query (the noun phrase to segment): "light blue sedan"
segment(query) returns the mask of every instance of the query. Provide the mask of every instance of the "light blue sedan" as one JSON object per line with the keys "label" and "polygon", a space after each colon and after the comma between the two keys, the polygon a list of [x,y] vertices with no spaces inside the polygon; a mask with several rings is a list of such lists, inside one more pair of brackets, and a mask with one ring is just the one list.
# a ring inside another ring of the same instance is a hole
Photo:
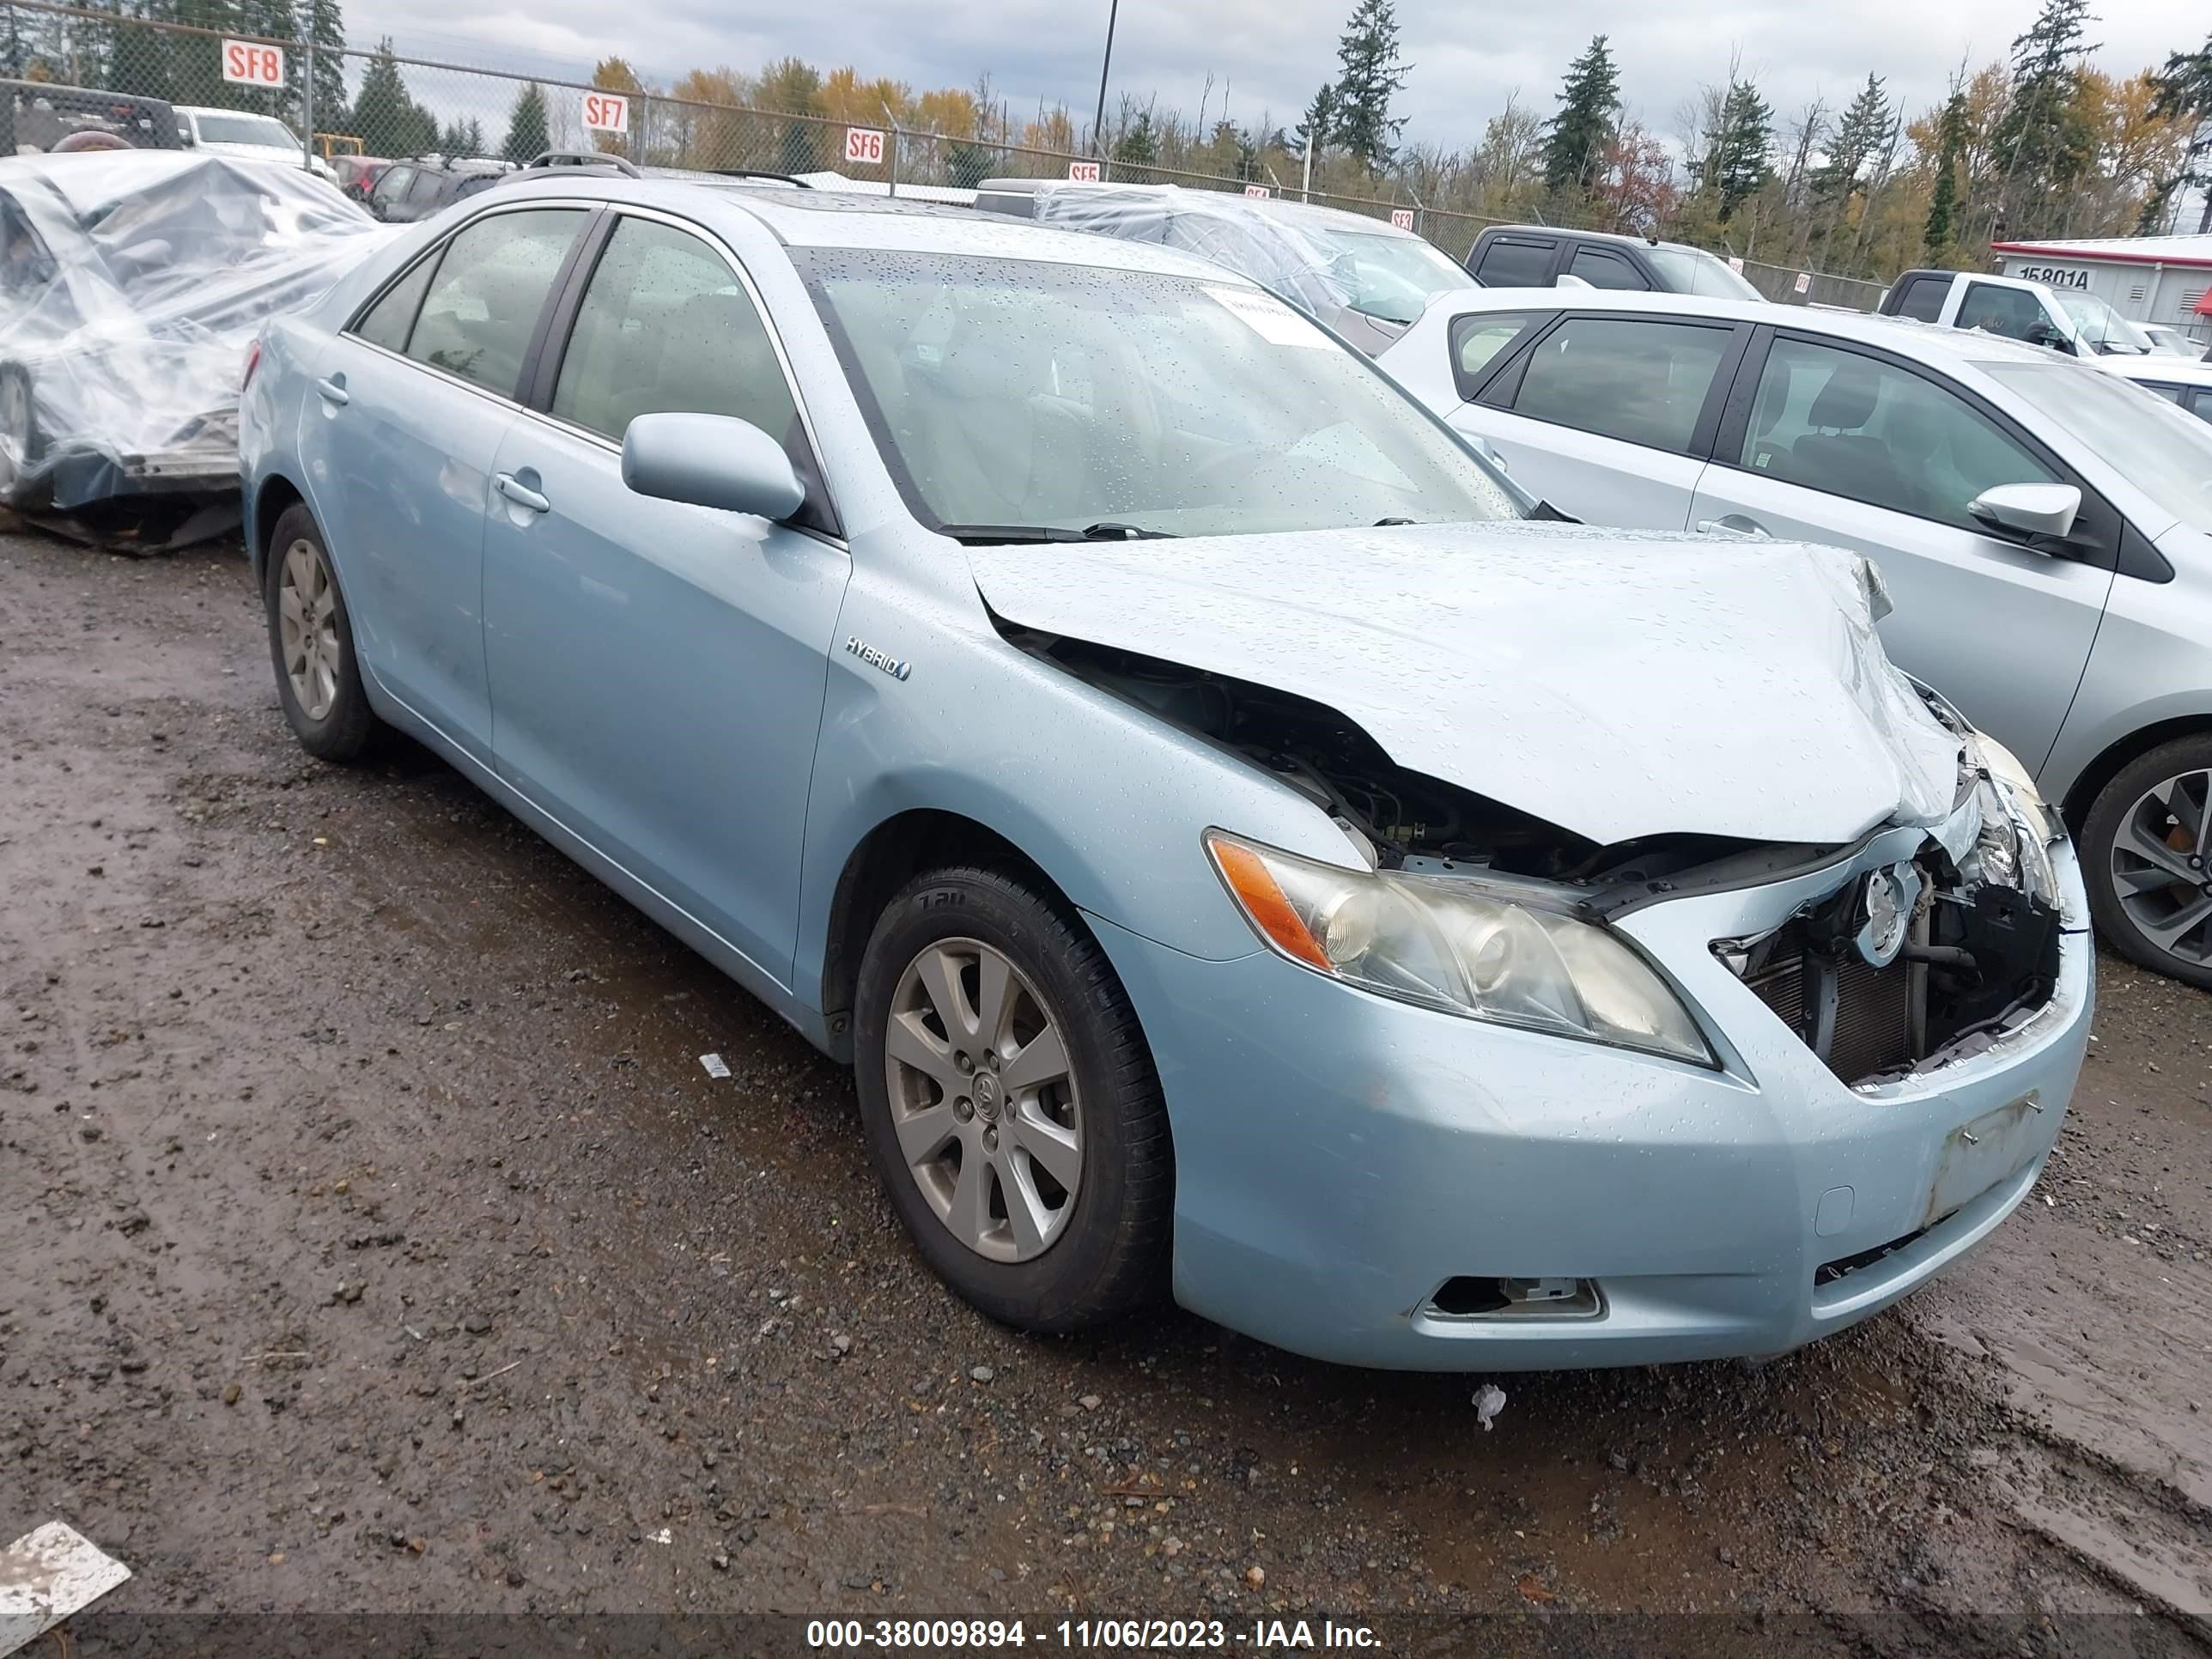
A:
{"label": "light blue sedan", "polygon": [[1249,282],[1171,251],[899,204],[664,180],[566,179],[502,188],[416,228],[262,338],[242,401],[242,482],[283,709],[311,753],[351,760],[387,725],[411,733],[854,1070],[869,1150],[920,1253],[963,1297],[1030,1330],[1072,1330],[1163,1296],[1284,1347],[1357,1364],[1449,1370],[1621,1364],[1784,1351],[1886,1306],[1987,1237],[2033,1186],[2083,1059],[2093,988],[2083,895],[2069,843],[2014,760],[1889,666],[1872,631],[1887,599],[1865,562],[1840,552],[1530,524],[1502,481],[1361,356]]}

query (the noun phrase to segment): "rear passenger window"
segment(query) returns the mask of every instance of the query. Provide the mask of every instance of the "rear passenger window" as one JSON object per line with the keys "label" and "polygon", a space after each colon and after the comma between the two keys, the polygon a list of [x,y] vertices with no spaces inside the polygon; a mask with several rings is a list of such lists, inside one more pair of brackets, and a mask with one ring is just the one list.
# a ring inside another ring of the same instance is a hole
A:
{"label": "rear passenger window", "polygon": [[1978,283],[1969,285],[1957,319],[1957,325],[2026,341],[2040,330],[2050,329],[2050,321],[2038,297],[2030,291]]}
{"label": "rear passenger window", "polygon": [[1597,289],[1623,290],[1646,290],[1650,286],[1630,262],[1615,254],[1586,246],[1577,250],[1567,272]]}
{"label": "rear passenger window", "polygon": [[1536,345],[1511,406],[1516,413],[1649,447],[1686,453],[1710,389],[1733,338],[1729,328],[1618,318],[1571,317]]}
{"label": "rear passenger window", "polygon": [[542,209],[489,215],[466,226],[450,242],[426,295],[406,349],[408,356],[507,397],[514,397],[520,368],[540,311],[568,251],[587,215],[582,209]]}
{"label": "rear passenger window", "polygon": [[1905,287],[1899,297],[1897,314],[1926,323],[1938,321],[1950,282],[1948,277],[1921,276],[1905,278]]}
{"label": "rear passenger window", "polygon": [[636,416],[675,411],[723,415],[749,421],[781,443],[787,441],[797,412],[788,383],[757,311],[727,261],[697,236],[654,221],[625,216],[611,239],[587,288],[562,362],[550,411],[556,416],[619,441]]}
{"label": "rear passenger window", "polygon": [[1476,313],[1456,319],[1451,326],[1450,337],[1454,367],[1462,398],[1471,398],[1490,366],[1537,320],[1537,313]]}
{"label": "rear passenger window", "polygon": [[2212,389],[2203,389],[2195,392],[2192,401],[2188,406],[2192,413],[2207,422],[2212,422]]}
{"label": "rear passenger window", "polygon": [[1484,246],[1474,275],[1487,287],[1549,286],[1554,244],[1499,238]]}
{"label": "rear passenger window", "polygon": [[413,269],[387,291],[361,319],[355,331],[364,340],[394,351],[404,351],[424,293],[437,266],[439,258],[434,254],[419,260]]}

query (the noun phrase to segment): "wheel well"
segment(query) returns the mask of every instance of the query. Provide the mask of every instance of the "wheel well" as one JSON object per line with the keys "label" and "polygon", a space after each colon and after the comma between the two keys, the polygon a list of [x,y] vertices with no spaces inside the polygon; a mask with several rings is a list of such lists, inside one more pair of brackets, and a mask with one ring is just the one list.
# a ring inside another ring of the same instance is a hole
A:
{"label": "wheel well", "polygon": [[280,474],[265,479],[255,500],[253,520],[255,541],[249,551],[255,576],[258,580],[264,571],[275,521],[286,511],[304,500],[301,491]]}
{"label": "wheel well", "polygon": [[860,961],[877,920],[896,891],[922,871],[953,865],[980,865],[1015,875],[1035,885],[1042,896],[1058,901],[1073,915],[1075,908],[1037,865],[1006,838],[979,822],[945,811],[918,809],[896,815],[877,826],[856,846],[839,878],[832,901],[823,964],[822,1009],[830,1030],[842,1049],[849,1032],[849,1015]]}
{"label": "wheel well", "polygon": [[2181,717],[2153,724],[2120,738],[2084,768],[2070,787],[2061,812],[2070,831],[2078,836],[2096,799],[2111,780],[2136,759],[2166,743],[2182,737],[2212,732],[2212,717],[2198,715]]}

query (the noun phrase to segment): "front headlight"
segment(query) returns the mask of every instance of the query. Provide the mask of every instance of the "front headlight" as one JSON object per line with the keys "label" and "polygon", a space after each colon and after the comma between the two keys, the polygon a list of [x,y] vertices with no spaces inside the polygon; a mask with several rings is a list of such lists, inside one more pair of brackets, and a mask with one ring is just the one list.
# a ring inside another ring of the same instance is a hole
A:
{"label": "front headlight", "polygon": [[1984,826],[1978,844],[1984,868],[2002,884],[2014,885],[2054,906],[2061,902],[2059,885],[2049,847],[2058,836],[2057,821],[2025,768],[2008,748],[1977,730],[1972,736],[1988,778],[1983,805]]}
{"label": "front headlight", "polygon": [[2056,821],[2031,775],[2015,754],[1988,735],[1976,730],[1972,737],[1990,777],[2003,787],[2018,810],[2017,814],[2046,842],[2056,838]]}
{"label": "front headlight", "polygon": [[1460,1015],[1715,1066],[1717,1062],[1698,1025],[1673,990],[1633,948],[1608,929],[1551,910],[1474,889],[1464,881],[1347,869],[1246,842],[1212,830],[1205,842],[1224,884],[1261,939],[1281,954],[1311,970],[1375,993]]}

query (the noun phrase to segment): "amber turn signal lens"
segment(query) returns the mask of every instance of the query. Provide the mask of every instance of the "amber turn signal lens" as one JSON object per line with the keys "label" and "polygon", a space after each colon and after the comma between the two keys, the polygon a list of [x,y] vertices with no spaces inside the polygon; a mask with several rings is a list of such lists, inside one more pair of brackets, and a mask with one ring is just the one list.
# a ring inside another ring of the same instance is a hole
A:
{"label": "amber turn signal lens", "polygon": [[1254,923],[1285,954],[1323,972],[1333,972],[1333,963],[1304,923],[1301,921],[1263,860],[1251,850],[1224,837],[1208,836],[1207,846],[1223,877]]}

